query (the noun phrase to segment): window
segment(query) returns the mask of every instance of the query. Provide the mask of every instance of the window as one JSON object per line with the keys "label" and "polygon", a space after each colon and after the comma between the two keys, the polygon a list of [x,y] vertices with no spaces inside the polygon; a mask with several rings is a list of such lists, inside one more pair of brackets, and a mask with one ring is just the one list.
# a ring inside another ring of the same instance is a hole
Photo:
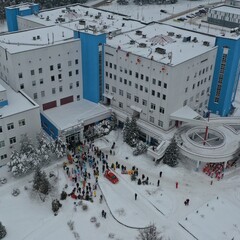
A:
{"label": "window", "polygon": [[0,141],[0,148],[5,147],[5,143],[4,140],[2,141]]}
{"label": "window", "polygon": [[18,73],[19,80],[20,79],[24,78],[23,77],[23,74],[22,73]]}
{"label": "window", "polygon": [[144,78],[144,75],[142,73],[141,75],[141,80],[145,79]]}
{"label": "window", "polygon": [[51,81],[55,81],[55,76],[51,76]]}
{"label": "window", "polygon": [[164,83],[164,88],[167,89],[167,83]]}
{"label": "window", "polygon": [[11,123],[7,124],[7,129],[9,130],[14,129],[14,123]]}
{"label": "window", "polygon": [[36,81],[32,81],[32,86],[36,86]]}
{"label": "window", "polygon": [[135,74],[136,79],[137,78],[139,77],[139,73],[137,71]]}
{"label": "window", "polygon": [[207,88],[207,93],[209,93],[210,89],[210,87]]}
{"label": "window", "polygon": [[152,96],[155,96],[155,90],[152,90]]}
{"label": "window", "polygon": [[163,107],[160,107],[159,110],[160,113],[164,114],[165,110]]}
{"label": "window", "polygon": [[115,63],[114,65],[114,69],[116,70],[117,69],[117,65]]}
{"label": "window", "polygon": [[138,85],[139,84],[135,83],[135,88],[138,89]]}
{"label": "window", "polygon": [[186,106],[187,104],[187,100],[186,100],[183,102],[183,106]]}
{"label": "window", "polygon": [[130,87],[132,84],[132,82],[131,81],[128,82],[129,84]]}
{"label": "window", "polygon": [[39,68],[38,70],[40,75],[43,71],[42,70],[42,69],[43,68]]}
{"label": "window", "polygon": [[166,100],[166,96],[167,95],[163,94],[162,99],[165,100]]}
{"label": "window", "polygon": [[45,97],[45,91],[41,91],[41,97]]}
{"label": "window", "polygon": [[147,102],[144,98],[142,101],[142,105],[147,106]]}
{"label": "window", "polygon": [[123,90],[119,89],[119,95],[122,96],[123,96]]}
{"label": "window", "polygon": [[20,89],[24,89],[24,84],[20,84]]}
{"label": "window", "polygon": [[79,63],[78,59],[75,59],[75,64],[77,65]]}
{"label": "window", "polygon": [[124,73],[127,74],[128,73],[127,69],[124,69]]}
{"label": "window", "polygon": [[61,82],[62,78],[62,74],[58,74],[58,78]]}
{"label": "window", "polygon": [[127,99],[131,99],[131,94],[127,92]]}
{"label": "window", "polygon": [[61,86],[59,86],[59,92],[62,92],[63,91],[63,87]]}
{"label": "window", "polygon": [[110,66],[111,69],[112,67],[112,63],[111,62],[109,66]]}
{"label": "window", "polygon": [[72,71],[69,71],[69,77],[73,76],[72,75]]}
{"label": "window", "polygon": [[140,85],[140,90],[143,91],[143,87],[144,86]]}
{"label": "window", "polygon": [[11,145],[12,144],[16,143],[16,137],[13,137],[9,139]]}
{"label": "window", "polygon": [[188,89],[189,88],[185,88],[185,93],[187,93]]}
{"label": "window", "polygon": [[70,83],[69,85],[69,89],[72,89],[73,87],[73,83]]}
{"label": "window", "polygon": [[106,67],[108,67],[108,61],[106,61],[105,64]]}
{"label": "window", "polygon": [[119,102],[119,108],[123,108],[123,103],[121,102]]}
{"label": "window", "polygon": [[152,84],[156,85],[154,84],[156,84],[156,79],[154,77],[152,80]]}
{"label": "window", "polygon": [[105,72],[106,77],[108,77],[108,72]]}
{"label": "window", "polygon": [[39,98],[37,97],[37,93],[34,93],[33,96],[34,100],[35,99]]}
{"label": "window", "polygon": [[112,74],[111,72],[109,77],[110,77],[111,80],[112,78]]}
{"label": "window", "polygon": [[160,92],[157,92],[157,97],[160,98]]}
{"label": "window", "polygon": [[109,84],[106,83],[105,86],[106,89],[109,90]]}
{"label": "window", "polygon": [[154,123],[154,117],[150,116],[150,122],[153,123]]}
{"label": "window", "polygon": [[153,103],[152,102],[150,107],[153,111],[154,110],[156,109],[156,105]]}
{"label": "window", "polygon": [[129,71],[129,75],[132,75],[132,71],[130,69]]}
{"label": "window", "polygon": [[187,80],[188,82],[190,77],[188,76],[187,76]]}
{"label": "window", "polygon": [[147,75],[146,77],[146,82],[150,81],[149,80],[149,77]]}
{"label": "window", "polygon": [[159,120],[158,121],[158,126],[163,127],[163,121]]}
{"label": "window", "polygon": [[122,77],[120,77],[119,80],[122,84]]}
{"label": "window", "polygon": [[77,95],[77,101],[81,100],[80,99],[80,95]]}
{"label": "window", "polygon": [[148,93],[148,89],[149,88],[145,87],[145,92]]}
{"label": "window", "polygon": [[116,87],[112,86],[112,92],[116,93]]}
{"label": "window", "polygon": [[57,66],[58,69],[61,69],[61,63],[58,63]]}
{"label": "window", "polygon": [[24,126],[25,124],[25,119],[22,119],[17,122],[19,122],[19,126]]}
{"label": "window", "polygon": [[76,81],[76,87],[79,87],[79,81]]}
{"label": "window", "polygon": [[195,87],[195,84],[193,84],[192,89],[196,88]]}
{"label": "window", "polygon": [[56,89],[54,88],[52,88],[52,94],[55,94],[56,93]]}
{"label": "window", "polygon": [[50,65],[50,71],[53,71],[54,70],[54,66],[52,65]]}
{"label": "window", "polygon": [[114,80],[118,79],[117,78],[116,74],[115,76],[114,74]]}
{"label": "window", "polygon": [[5,155],[1,155],[1,160],[3,160],[7,158],[7,154],[3,154]]}
{"label": "window", "polygon": [[43,84],[43,79],[41,79],[39,80],[40,84]]}
{"label": "window", "polygon": [[72,66],[72,61],[68,61],[68,65],[69,67]]}
{"label": "window", "polygon": [[203,91],[202,89],[201,96],[203,96],[205,92],[204,89]]}
{"label": "window", "polygon": [[139,97],[138,96],[134,96],[134,101],[138,103],[139,101]]}
{"label": "window", "polygon": [[127,79],[124,79],[124,84],[127,84]]}
{"label": "window", "polygon": [[31,70],[31,74],[32,76],[35,75],[35,71],[33,70]]}
{"label": "window", "polygon": [[161,86],[161,81],[158,81],[158,86],[162,87]]}
{"label": "window", "polygon": [[3,132],[2,127],[1,125],[0,127],[0,133],[2,133]]}
{"label": "window", "polygon": [[79,70],[78,69],[75,71],[76,75],[80,74],[79,73]]}

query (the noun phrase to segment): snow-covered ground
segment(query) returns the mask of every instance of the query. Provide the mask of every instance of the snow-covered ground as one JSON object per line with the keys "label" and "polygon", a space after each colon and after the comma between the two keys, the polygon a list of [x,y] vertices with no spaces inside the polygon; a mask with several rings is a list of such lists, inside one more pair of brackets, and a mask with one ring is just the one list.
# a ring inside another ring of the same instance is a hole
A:
{"label": "snow-covered ground", "polygon": [[[162,235],[172,240],[194,240],[192,234],[199,239],[228,239],[233,236],[240,240],[239,224],[240,220],[240,184],[239,167],[227,171],[224,178],[220,181],[213,180],[213,185],[209,184],[212,179],[200,171],[195,172],[195,164],[183,159],[175,169],[161,164],[156,167],[152,159],[145,154],[136,157],[132,156],[132,149],[123,142],[121,132],[117,131],[95,141],[95,145],[99,146],[103,151],[109,155],[109,166],[117,161],[130,169],[135,165],[139,170],[139,178],[144,174],[149,177],[150,185],[137,185],[137,182],[131,181],[130,176],[125,174],[121,174],[119,169],[115,170],[120,182],[115,185],[102,176],[102,162],[99,162],[100,175],[97,195],[93,203],[85,201],[88,206],[88,211],[83,211],[79,205],[76,212],[74,208],[74,200],[69,197],[61,202],[63,205],[58,215],[54,216],[51,209],[51,202],[53,198],[58,198],[66,183],[70,186],[66,190],[69,194],[74,187],[61,166],[64,160],[56,162],[47,168],[46,172],[54,171],[58,179],[54,190],[44,203],[31,193],[32,175],[18,179],[12,178],[6,167],[0,168],[0,177],[8,177],[8,183],[0,185],[0,221],[6,226],[7,232],[6,240],[29,240],[76,239],[73,232],[78,233],[81,240],[107,240],[110,233],[114,233],[114,239],[129,240],[134,240],[138,234],[138,228],[145,227],[154,222]],[[10,194],[14,187],[19,187],[21,192],[19,196],[15,197]],[[116,142],[115,155],[108,154],[114,140]],[[69,230],[67,223],[70,220],[74,221],[74,232]],[[90,220],[94,215],[101,226],[97,227]],[[103,208],[107,213],[107,219],[101,218],[101,212]],[[102,204],[99,201],[101,189],[105,199]],[[189,206],[183,205],[187,197],[191,200]],[[163,172],[162,179],[159,178],[159,171]],[[160,186],[157,187],[157,179],[160,179]],[[137,200],[133,199],[136,192],[138,196]],[[92,171],[88,166],[88,170],[92,175]],[[176,190],[176,182],[180,184]],[[28,190],[24,190],[24,186],[28,186]]]}

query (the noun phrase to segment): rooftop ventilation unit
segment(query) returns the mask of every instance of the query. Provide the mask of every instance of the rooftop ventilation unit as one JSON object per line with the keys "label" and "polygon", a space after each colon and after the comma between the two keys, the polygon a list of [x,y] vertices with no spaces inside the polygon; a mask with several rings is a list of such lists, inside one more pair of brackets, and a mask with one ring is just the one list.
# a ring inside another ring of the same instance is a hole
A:
{"label": "rooftop ventilation unit", "polygon": [[159,53],[160,54],[166,54],[166,49],[161,48],[157,47],[155,50],[155,52]]}
{"label": "rooftop ventilation unit", "polygon": [[136,35],[141,36],[142,35],[142,31],[138,30],[136,31]]}
{"label": "rooftop ventilation unit", "polygon": [[142,34],[142,38],[146,38],[148,36],[146,34]]}
{"label": "rooftop ventilation unit", "polygon": [[130,45],[134,45],[135,44],[135,40],[130,40]]}
{"label": "rooftop ventilation unit", "polygon": [[191,36],[187,36],[189,37],[185,37],[183,38],[183,42],[190,42],[191,40]]}
{"label": "rooftop ventilation unit", "polygon": [[168,36],[174,36],[175,33],[173,32],[168,32]]}
{"label": "rooftop ventilation unit", "polygon": [[197,43],[198,41],[198,40],[195,36],[192,41],[192,42]]}
{"label": "rooftop ventilation unit", "polygon": [[36,36],[33,36],[33,40],[35,41],[36,40]]}
{"label": "rooftop ventilation unit", "polygon": [[138,47],[142,48],[146,48],[147,46],[147,44],[145,43],[139,43]]}
{"label": "rooftop ventilation unit", "polygon": [[203,45],[205,46],[209,46],[211,44],[207,41],[203,41]]}
{"label": "rooftop ventilation unit", "polygon": [[40,39],[40,35],[37,35],[37,39]]}
{"label": "rooftop ventilation unit", "polygon": [[82,19],[80,20],[79,21],[79,25],[85,25],[86,23],[86,21]]}
{"label": "rooftop ventilation unit", "polygon": [[176,37],[176,38],[180,39],[178,38],[181,38],[182,35],[181,34],[177,34]]}

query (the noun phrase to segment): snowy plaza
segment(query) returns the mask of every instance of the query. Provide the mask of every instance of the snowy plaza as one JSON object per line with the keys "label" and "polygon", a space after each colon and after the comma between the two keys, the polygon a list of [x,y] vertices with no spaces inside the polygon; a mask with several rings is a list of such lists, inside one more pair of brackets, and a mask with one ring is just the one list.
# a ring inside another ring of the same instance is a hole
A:
{"label": "snowy plaza", "polygon": [[[49,194],[44,202],[32,194],[31,188],[32,182],[32,175],[15,179],[7,171],[6,167],[0,168],[1,176],[8,178],[8,183],[0,185],[1,203],[1,219],[7,227],[8,233],[5,240],[22,239],[42,239],[46,240],[55,239],[76,239],[76,232],[83,239],[97,239],[104,240],[109,238],[118,239],[135,239],[138,234],[138,229],[144,228],[153,222],[165,240],[172,239],[186,240],[197,239],[239,239],[240,235],[239,230],[240,201],[239,188],[239,166],[226,170],[224,178],[219,181],[212,179],[200,170],[196,173],[194,162],[182,159],[177,167],[171,168],[161,163],[157,167],[152,158],[144,154],[136,157],[132,155],[132,149],[126,144],[122,142],[122,134],[119,130],[94,141],[94,145],[99,147],[108,157],[109,166],[117,162],[130,170],[135,165],[138,169],[138,177],[141,178],[142,174],[149,178],[149,185],[138,185],[136,181],[131,181],[130,175],[121,173],[120,169],[115,169],[116,176],[120,179],[117,184],[113,184],[104,177],[102,171],[102,162],[99,162],[99,180],[95,198],[93,195],[93,202],[83,200],[84,204],[88,204],[88,211],[83,211],[80,206],[75,207],[74,202],[80,201],[68,197],[64,200],[57,216],[51,211],[51,200],[59,197],[61,192],[67,183],[68,187],[65,191],[69,194],[75,186],[63,169],[63,162],[67,161],[66,157],[50,166],[44,169],[47,173],[54,172],[57,177],[54,191]],[[20,195],[16,197],[11,195],[12,188],[20,188]],[[113,142],[116,142],[115,155],[109,154]],[[97,227],[90,220],[94,216],[101,225]],[[70,230],[67,223],[74,220],[74,232]],[[104,208],[107,214],[106,219],[102,218],[101,212]],[[187,198],[191,200],[189,205],[185,207],[184,202]],[[104,202],[99,203],[99,198],[102,193]],[[87,171],[93,175],[91,169],[87,164]],[[94,184],[93,177],[87,181]],[[159,178],[160,182],[160,187],[156,186]],[[73,164],[67,164],[71,170]],[[137,201],[133,198],[137,192]],[[162,178],[158,177],[162,170]],[[178,188],[175,187],[178,181]]]}

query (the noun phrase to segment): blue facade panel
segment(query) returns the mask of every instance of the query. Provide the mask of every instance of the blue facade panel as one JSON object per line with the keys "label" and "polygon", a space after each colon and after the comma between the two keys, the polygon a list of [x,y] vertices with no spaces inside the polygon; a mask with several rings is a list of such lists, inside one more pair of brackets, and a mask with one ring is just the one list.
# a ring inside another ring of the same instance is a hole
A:
{"label": "blue facade panel", "polygon": [[[222,116],[228,116],[232,108],[232,103],[235,98],[237,87],[240,75],[240,39],[229,39],[222,37],[217,37],[215,45],[219,46],[216,58],[216,62],[215,66],[211,91],[209,102],[209,110],[214,113],[216,113]],[[217,92],[218,86],[220,82],[219,75],[221,67],[224,48],[228,48],[228,50],[225,67],[221,88],[220,92],[219,101],[215,103],[215,99]]]}
{"label": "blue facade panel", "polygon": [[53,139],[57,139],[58,135],[59,137],[59,132],[57,128],[42,114],[40,114],[42,128],[48,133],[48,135],[52,137]]}
{"label": "blue facade panel", "polygon": [[[101,57],[101,64],[99,58],[99,45],[102,45],[106,43],[106,34],[102,34],[98,35],[90,34],[86,32],[82,32],[74,31],[74,38],[81,38],[82,65],[83,87],[83,97],[88,100],[97,103],[100,101],[101,96],[103,90],[104,82],[103,65],[104,67],[103,60],[103,51]],[[102,78],[102,82],[100,82],[100,68],[102,68]]]}
{"label": "blue facade panel", "polygon": [[2,107],[8,105],[8,100],[4,100],[6,101],[1,101],[0,103],[0,107]]}
{"label": "blue facade panel", "polygon": [[5,9],[6,17],[8,29],[9,32],[18,31],[17,15],[18,16],[26,16],[38,13],[40,9],[39,4],[31,4],[33,5],[29,5],[28,8],[22,8],[21,10],[21,6],[18,5],[14,7],[15,6],[7,7]]}

